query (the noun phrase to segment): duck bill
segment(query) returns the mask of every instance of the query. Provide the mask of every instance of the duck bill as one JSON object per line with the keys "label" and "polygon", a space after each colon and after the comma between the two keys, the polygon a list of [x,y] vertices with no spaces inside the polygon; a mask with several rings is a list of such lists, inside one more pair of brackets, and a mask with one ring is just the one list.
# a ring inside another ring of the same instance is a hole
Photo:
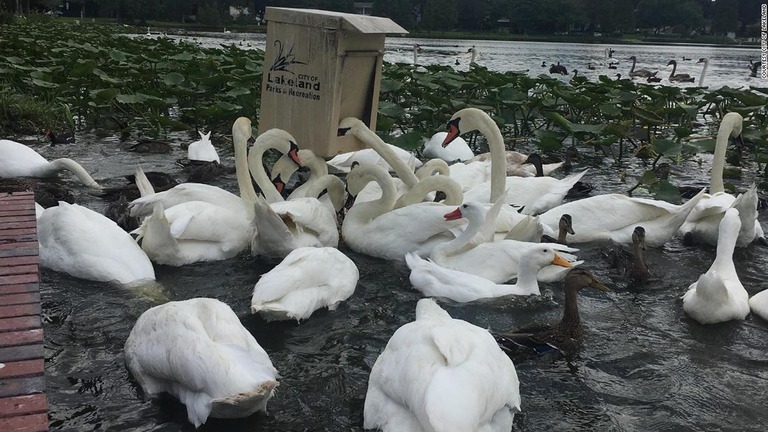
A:
{"label": "duck bill", "polygon": [[597,281],[593,279],[589,284],[589,286],[598,290],[606,292],[611,291],[609,288]]}
{"label": "duck bill", "polygon": [[552,265],[556,265],[567,268],[572,267],[572,264],[566,260],[556,253],[554,258],[551,262]]}
{"label": "duck bill", "polygon": [[444,219],[447,221],[456,220],[462,218],[463,216],[461,212],[460,208],[456,208],[455,210],[444,215]]}

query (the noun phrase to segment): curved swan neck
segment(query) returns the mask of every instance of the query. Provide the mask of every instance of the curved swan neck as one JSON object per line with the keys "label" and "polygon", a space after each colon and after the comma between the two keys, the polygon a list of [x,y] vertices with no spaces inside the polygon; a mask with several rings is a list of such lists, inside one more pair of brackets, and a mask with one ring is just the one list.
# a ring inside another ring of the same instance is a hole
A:
{"label": "curved swan neck", "polygon": [[718,238],[716,250],[716,257],[710,269],[715,268],[721,270],[732,270],[735,274],[733,259],[733,255],[741,226],[741,222],[737,211],[728,210],[720,223],[718,234]]}
{"label": "curved swan neck", "polygon": [[504,192],[506,185],[506,152],[503,137],[498,126],[488,114],[479,110],[472,110],[475,114],[468,116],[472,121],[470,122],[474,129],[478,130],[486,139],[488,143],[491,160],[491,185],[490,202],[495,202]]}
{"label": "curved swan neck", "polygon": [[380,186],[382,193],[380,198],[372,201],[356,204],[349,210],[345,219],[359,220],[370,220],[388,211],[392,210],[394,206],[396,198],[396,188],[393,179],[386,170],[378,166],[369,165],[355,168],[348,176],[348,187],[351,193],[355,194],[360,192],[368,182],[374,181]]}
{"label": "curved swan neck", "polygon": [[326,174],[315,179],[314,181],[305,183],[309,185],[306,190],[305,197],[311,197],[318,198],[323,191],[326,190],[336,212],[340,211],[345,202],[345,186],[343,181],[334,175]]}
{"label": "curved swan neck", "polygon": [[[269,132],[265,132],[256,139],[253,146],[248,155],[248,164],[250,172],[268,203],[272,203],[284,201],[283,197],[280,194],[269,179],[262,164],[263,156],[267,149],[272,148],[278,150],[277,146],[271,136],[264,136]],[[250,188],[255,197],[256,193],[251,184]],[[245,183],[250,183],[250,179],[249,181]]]}
{"label": "curved swan neck", "polygon": [[[241,121],[236,121],[233,125],[233,143],[235,154],[235,164],[236,176],[241,198],[249,202],[254,202],[256,199],[256,193],[251,180],[247,150],[248,140],[252,134],[250,121],[245,122]],[[245,206],[249,208],[252,206]]]}
{"label": "curved swan neck", "polygon": [[673,69],[670,75],[670,77],[674,77],[675,75],[677,65],[675,61],[672,61]]}
{"label": "curved swan neck", "polygon": [[703,87],[704,83],[704,80],[706,72],[708,65],[708,60],[706,60],[705,59],[704,64],[699,80],[699,86],[702,87]]}
{"label": "curved swan neck", "polygon": [[723,173],[726,152],[730,135],[732,134],[738,120],[737,115],[725,115],[718,130],[711,172],[710,190],[710,194],[714,194],[720,192],[724,192]]}
{"label": "curved swan neck", "polygon": [[83,167],[73,160],[68,158],[61,158],[50,162],[48,166],[49,166],[51,172],[57,172],[61,170],[67,170],[71,172],[86,186],[98,189],[102,188],[88,173]]}
{"label": "curved swan neck", "polygon": [[395,153],[392,149],[361,121],[357,120],[351,129],[350,132],[364,143],[370,148],[377,152],[393,169],[401,180],[410,188],[418,183],[418,179],[414,173]]}
{"label": "curved swan neck", "polygon": [[420,181],[436,174],[446,176],[450,176],[450,168],[447,162],[441,159],[435,158],[436,159],[431,159],[423,164],[416,172],[415,174]]}
{"label": "curved swan neck", "polygon": [[450,205],[460,205],[463,200],[463,194],[461,186],[454,180],[449,177],[442,175],[437,175],[423,179],[397,200],[394,207],[397,208],[422,202],[426,199],[428,192],[442,191],[446,196],[443,204]]}
{"label": "curved swan neck", "polygon": [[435,246],[431,255],[434,258],[448,257],[461,251],[475,236],[479,231],[483,222],[483,218],[464,215],[464,217],[468,220],[468,224],[462,232],[452,240],[442,243]]}
{"label": "curved swan neck", "polygon": [[631,74],[635,70],[636,64],[637,61],[635,57],[633,57],[632,60],[633,61],[632,66],[629,73]]}

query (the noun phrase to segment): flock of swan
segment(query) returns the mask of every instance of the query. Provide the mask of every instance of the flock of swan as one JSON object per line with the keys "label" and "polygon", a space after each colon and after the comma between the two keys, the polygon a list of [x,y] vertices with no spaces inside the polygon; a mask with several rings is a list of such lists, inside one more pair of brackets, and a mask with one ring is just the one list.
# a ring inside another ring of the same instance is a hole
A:
{"label": "flock of swan", "polygon": [[[139,167],[135,178],[141,197],[130,203],[130,214],[141,218],[141,225],[130,234],[101,214],[80,205],[64,203],[38,211],[39,265],[83,279],[139,286],[155,281],[154,264],[177,266],[229,259],[243,253],[283,259],[278,266],[261,276],[252,289],[251,311],[267,320],[307,320],[320,308],[332,309],[353,295],[360,275],[355,263],[337,249],[340,241],[355,252],[383,259],[406,261],[412,287],[427,296],[465,302],[511,295],[539,295],[539,282],[565,281],[566,305],[562,322],[552,327],[495,334],[466,321],[453,318],[430,297],[417,301],[415,319],[396,330],[371,369],[364,409],[364,428],[388,431],[509,431],[522,402],[512,351],[576,350],[582,334],[575,294],[585,286],[607,291],[582,265],[575,244],[608,243],[636,246],[628,258],[648,277],[641,249],[660,246],[676,236],[717,246],[717,255],[709,270],[690,285],[682,300],[685,313],[703,324],[744,319],[750,311],[768,320],[768,290],[749,298],[733,265],[733,249],[766,240],[757,217],[757,188],[735,196],[724,191],[722,173],[728,139],[741,134],[742,118],[738,113],[725,114],[718,132],[709,193],[703,190],[682,205],[618,194],[603,194],[563,203],[567,194],[589,170],[558,178],[547,175],[562,164],[542,165],[540,159],[507,150],[496,122],[480,109],[468,108],[456,112],[447,123],[447,130],[426,142],[424,154],[434,158],[422,164],[410,154],[385,143],[359,119],[347,118],[339,123],[339,135],[353,135],[370,148],[326,161],[299,147],[289,132],[275,128],[253,138],[251,120],[242,117],[233,122],[232,133],[239,194],[206,184],[184,183],[158,193]],[[168,392],[186,405],[189,422],[198,427],[210,417],[243,417],[264,410],[279,384],[277,367],[228,305],[209,297],[153,306],[138,318],[124,346],[127,367],[148,396]],[[68,159],[47,160],[26,145],[0,139],[0,177],[50,177],[63,170],[71,171],[84,185],[98,190],[101,186],[77,163]],[[189,159],[219,160],[208,134],[189,147]],[[285,199],[278,189],[302,165],[310,170],[309,180]],[[489,154],[477,156],[459,136],[476,130],[488,140]],[[269,148],[282,154],[268,175],[261,159]],[[329,167],[346,177],[329,174]]]}

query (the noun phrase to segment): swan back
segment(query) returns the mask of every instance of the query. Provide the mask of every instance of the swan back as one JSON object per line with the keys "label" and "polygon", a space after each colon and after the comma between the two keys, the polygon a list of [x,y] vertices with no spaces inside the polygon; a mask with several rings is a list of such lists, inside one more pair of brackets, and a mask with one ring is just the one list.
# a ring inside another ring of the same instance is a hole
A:
{"label": "swan back", "polygon": [[208,417],[244,417],[266,409],[267,402],[277,386],[277,372],[265,351],[242,325],[238,317],[226,304],[214,299],[198,298],[171,302],[149,309],[140,316],[126,341],[124,351],[128,369],[147,394],[153,396],[164,391],[172,394],[187,406],[188,420],[197,427],[206,422]]}
{"label": "swan back", "polygon": [[447,162],[453,162],[458,161],[465,162],[474,157],[474,154],[467,143],[463,138],[458,137],[448,144],[447,146],[443,147],[442,144],[448,134],[447,132],[437,132],[430,139],[425,142],[423,151],[424,157],[434,158],[438,158]]}
{"label": "swan back", "polygon": [[520,410],[519,382],[513,363],[500,349],[491,335],[485,330],[461,320],[453,319],[431,299],[420,299],[417,305],[417,319],[399,328],[394,334],[372,368],[364,409],[364,427],[368,429],[426,431],[438,430],[448,431],[510,430],[515,413]]}
{"label": "swan back", "polygon": [[40,246],[39,254],[41,266],[85,279],[105,282],[114,281],[123,284],[132,284],[155,279],[154,269],[149,259],[129,234],[105,216],[79,205],[62,202],[42,212],[38,219],[38,239]]}

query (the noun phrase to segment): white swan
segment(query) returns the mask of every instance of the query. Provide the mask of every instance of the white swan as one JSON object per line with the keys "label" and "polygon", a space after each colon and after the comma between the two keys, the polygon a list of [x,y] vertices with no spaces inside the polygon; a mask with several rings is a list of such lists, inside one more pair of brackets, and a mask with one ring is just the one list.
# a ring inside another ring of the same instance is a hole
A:
{"label": "white swan", "polygon": [[[461,203],[463,199],[463,194],[459,185],[449,177],[444,175],[428,176],[422,179],[412,188],[398,197],[393,208],[395,209],[423,202],[427,199],[431,192],[435,192],[439,191],[444,193],[445,197],[442,201],[443,205],[452,206],[457,205]],[[366,187],[363,192],[368,188]]]}
{"label": "white swan", "polygon": [[334,248],[325,247],[319,248],[305,247],[293,250],[274,268],[261,276],[254,289],[251,301],[251,312],[259,314],[269,321],[294,319],[298,321],[309,318],[314,311],[326,307],[330,310],[335,310],[339,303],[347,299],[354,293],[359,277],[359,272],[354,262],[341,252]]}
{"label": "white swan", "polygon": [[212,162],[210,161],[221,162],[218,154],[210,139],[211,132],[209,131],[206,135],[199,131],[200,139],[191,143],[188,148],[188,160],[194,160],[205,161]]}
{"label": "white swan", "polygon": [[466,108],[456,112],[448,123],[448,135],[444,142],[445,146],[458,136],[464,133],[477,130],[485,136],[488,141],[491,157],[491,180],[465,191],[464,197],[465,201],[495,202],[507,189],[506,202],[512,204],[524,207],[524,214],[539,214],[560,204],[567,193],[573,186],[588,170],[581,172],[560,180],[549,177],[506,177],[505,151],[503,138],[498,127],[488,114],[476,108]]}
{"label": "white swan", "polygon": [[563,204],[540,215],[539,218],[545,229],[544,234],[555,237],[559,229],[559,221],[564,214],[571,215],[574,226],[578,227],[574,235],[568,237],[569,244],[592,242],[613,242],[632,245],[632,235],[636,226],[643,226],[647,232],[646,245],[650,247],[659,247],[672,238],[705,193],[702,191],[683,205],[676,205],[659,200],[630,197],[619,194],[606,194],[593,196]]}
{"label": "white swan", "polygon": [[728,208],[738,208],[741,221],[741,229],[738,235],[737,246],[745,246],[758,239],[764,237],[763,229],[757,219],[758,215],[757,209],[758,199],[757,191],[754,185],[746,192],[738,197],[725,192],[723,181],[723,171],[729,136],[737,137],[741,135],[743,119],[740,114],[734,112],[726,114],[723,118],[718,131],[711,172],[709,194],[704,195],[679,229],[680,234],[686,237],[690,242],[700,242],[712,245],[718,244],[719,224]]}
{"label": "white swan", "polygon": [[[249,158],[247,146],[252,137],[251,121],[247,118],[241,116],[233,124],[232,132],[235,155],[236,174],[239,188],[240,196],[234,194],[221,188],[199,183],[183,183],[168,190],[141,197],[131,202],[130,209],[132,216],[140,216],[152,213],[155,203],[160,202],[167,209],[184,202],[191,201],[203,201],[252,217],[253,205],[256,195],[249,173]],[[251,152],[254,160],[254,178],[263,192],[269,196],[268,200],[282,200],[277,192],[261,166],[261,157],[267,149],[275,149],[289,155],[297,164],[301,163],[298,154],[298,148],[295,143],[295,139],[287,132],[277,129],[272,129],[265,132],[255,139]]]}
{"label": "white swan", "polygon": [[514,416],[520,409],[519,380],[513,363],[499,347],[488,331],[462,320],[454,319],[431,299],[420,299],[416,307],[416,319],[395,331],[371,370],[364,408],[364,429],[380,429],[384,432],[483,431],[511,431]]}
{"label": "white swan", "polygon": [[704,80],[709,63],[709,60],[706,58],[701,58],[696,62],[699,63],[704,63],[704,65],[701,72],[699,80],[699,85],[700,87],[704,87]]}
{"label": "white swan", "polygon": [[282,258],[288,255],[292,250],[302,247],[338,247],[339,233],[336,214],[319,200],[312,197],[298,198],[287,201],[282,201],[269,204],[261,197],[257,197],[254,206],[254,235],[251,241],[251,255]]}
{"label": "white swan", "polygon": [[278,374],[265,351],[243,325],[230,307],[218,300],[206,298],[197,298],[188,300],[171,302],[149,309],[140,316],[125,343],[124,354],[128,369],[147,395],[154,396],[167,391],[186,405],[189,421],[197,427],[206,422],[208,417],[230,418],[245,417],[259,411],[266,411],[266,405],[278,385],[277,378]]}
{"label": "white swan", "polygon": [[369,181],[376,181],[382,189],[382,196],[376,200],[355,205],[349,210],[342,224],[342,235],[346,244],[357,252],[372,256],[393,260],[404,260],[405,253],[415,251],[421,256],[427,256],[435,245],[455,237],[448,231],[461,223],[457,221],[444,221],[443,214],[451,207],[436,203],[419,203],[392,210],[397,198],[393,181],[387,170],[375,165],[361,166],[353,169],[347,176],[347,184],[350,195],[355,196]]}
{"label": "white swan", "polygon": [[138,235],[137,240],[141,242],[141,248],[154,263],[174,266],[181,266],[198,262],[226,260],[233,257],[247,249],[253,236],[253,228],[249,219],[244,217],[243,213],[202,201],[187,201],[166,209],[161,202],[155,202],[153,213],[142,221],[142,225],[131,233]]}
{"label": "white swan", "polygon": [[40,266],[84,279],[107,282],[112,281],[128,285],[132,285],[155,279],[155,272],[149,258],[132,237],[114,222],[101,214],[79,205],[60,202],[58,206],[51,207],[40,212],[37,221]]}
{"label": "white swan", "polygon": [[701,324],[717,323],[736,319],[743,320],[750,312],[749,296],[739,279],[733,261],[733,254],[738,233],[741,226],[738,210],[732,208],[728,210],[720,222],[719,235],[715,260],[707,271],[699,277],[698,281],[690,285],[688,290],[683,297],[683,311]]}
{"label": "white swan", "polygon": [[[445,220],[456,220],[464,217],[470,222],[464,231],[454,239],[435,246],[430,255],[431,260],[436,264],[445,268],[478,276],[497,284],[506,282],[519,276],[520,266],[530,247],[545,246],[550,249],[559,251],[568,261],[575,261],[576,257],[566,252],[574,252],[578,250],[564,245],[549,243],[541,244],[508,239],[493,241],[485,241],[486,233],[481,232],[485,224],[495,222],[486,220],[487,213],[483,204],[475,202],[466,202],[449,213],[444,214]],[[563,279],[568,270],[559,264],[545,266],[538,270],[535,277],[542,281],[552,282]],[[579,261],[570,264],[577,265],[583,263]],[[478,233],[483,238],[478,238]]]}
{"label": "white swan", "polygon": [[751,312],[759,316],[764,320],[768,321],[768,289],[756,294],[749,299],[749,303]]}
{"label": "white swan", "polygon": [[474,157],[474,154],[464,139],[459,137],[445,147],[441,146],[443,141],[447,135],[447,132],[437,132],[429,140],[425,140],[423,151],[423,156],[430,158],[438,158],[450,162],[460,161],[465,162]]}
{"label": "white swan", "polygon": [[98,189],[102,188],[87,172],[83,167],[73,160],[66,158],[56,159],[50,162],[28,146],[14,141],[2,139],[0,143],[0,178],[25,177],[32,177],[41,178],[52,177],[62,170],[70,171],[86,186]]}
{"label": "white swan", "polygon": [[[522,255],[518,263],[517,280],[515,284],[497,284],[482,277],[460,271],[448,269],[428,260],[424,260],[417,255],[412,253],[406,254],[406,262],[411,271],[409,279],[413,287],[427,296],[445,297],[458,302],[468,302],[485,298],[492,298],[510,295],[540,295],[537,277],[537,273],[547,265],[557,265],[568,269],[572,264],[560,257],[553,248],[546,244],[532,244],[528,246],[520,246]],[[503,263],[494,263],[499,266]]]}

